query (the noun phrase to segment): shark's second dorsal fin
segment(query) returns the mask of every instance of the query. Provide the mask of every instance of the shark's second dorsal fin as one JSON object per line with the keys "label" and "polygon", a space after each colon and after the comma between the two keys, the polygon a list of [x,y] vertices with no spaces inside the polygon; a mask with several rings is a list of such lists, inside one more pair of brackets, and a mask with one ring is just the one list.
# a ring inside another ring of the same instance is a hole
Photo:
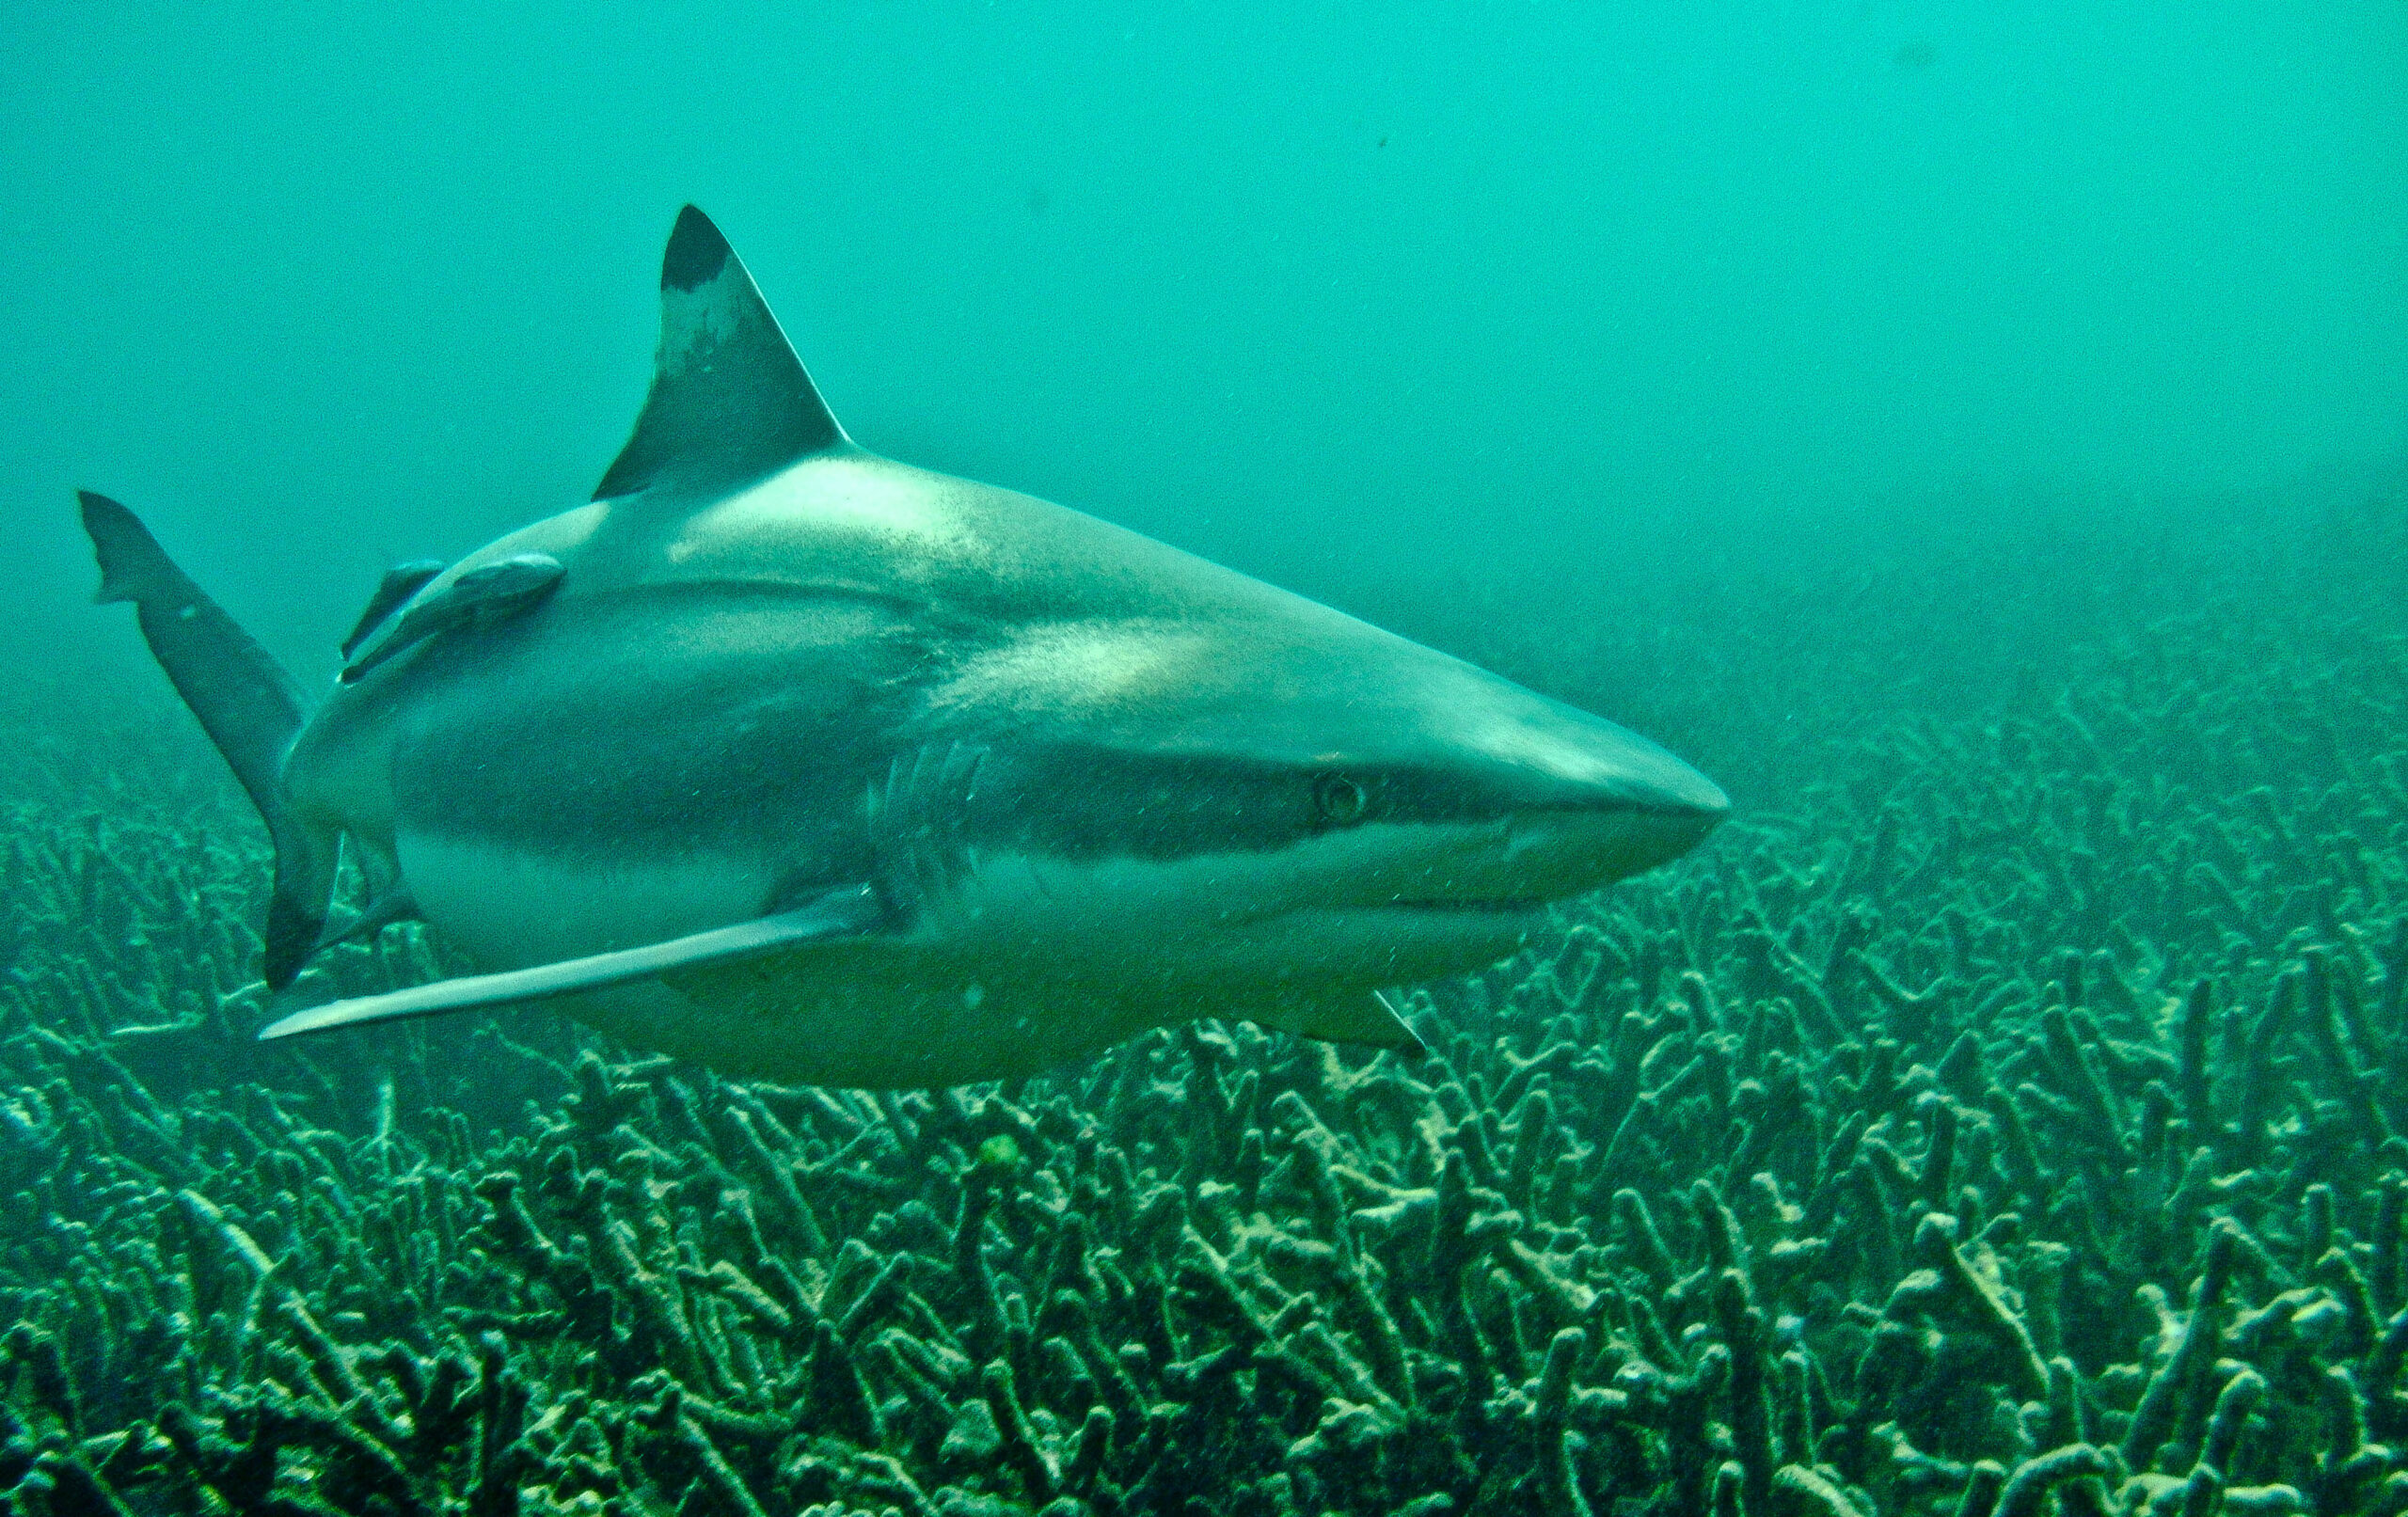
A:
{"label": "shark's second dorsal fin", "polygon": [[661,277],[662,319],[655,375],[632,435],[596,489],[594,499],[613,498],[657,487],[684,496],[720,494],[847,441],[739,259],[708,217],[690,204],[682,210],[666,249]]}

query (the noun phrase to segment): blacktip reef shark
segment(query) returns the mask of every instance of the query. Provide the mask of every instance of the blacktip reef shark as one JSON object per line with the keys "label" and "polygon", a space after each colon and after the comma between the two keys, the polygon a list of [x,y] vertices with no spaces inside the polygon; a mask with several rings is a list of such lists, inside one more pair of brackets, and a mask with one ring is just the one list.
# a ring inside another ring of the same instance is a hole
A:
{"label": "blacktip reef shark", "polygon": [[[341,681],[318,703],[182,573],[124,506],[82,495],[106,601],[133,601],[150,648],[265,818],[277,854],[263,977],[282,992],[319,948],[401,918],[419,917],[483,972],[299,1011],[263,1029],[268,1039],[431,1014],[547,1002],[618,1038],[746,1076],[855,1087],[929,1087],[1010,1076],[1073,1061],[1149,1028],[1209,1016],[1394,1050],[1419,1046],[1382,991],[1499,961],[1546,923],[1546,906],[1680,856],[1724,816],[1726,797],[1702,774],[1634,734],[1327,608],[1060,505],[893,462],[857,447],[835,421],[740,261],[707,217],[687,207],[666,247],[657,370],[634,433],[589,503],[522,529],[452,563],[393,570],[347,641]],[[330,930],[331,895],[347,847],[372,891],[359,919]]]}

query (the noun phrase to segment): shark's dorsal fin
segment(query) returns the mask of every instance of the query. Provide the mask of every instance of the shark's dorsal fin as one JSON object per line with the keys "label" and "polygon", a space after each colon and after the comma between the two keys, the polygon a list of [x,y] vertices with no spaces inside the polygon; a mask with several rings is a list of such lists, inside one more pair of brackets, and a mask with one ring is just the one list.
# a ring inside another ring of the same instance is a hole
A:
{"label": "shark's dorsal fin", "polygon": [[632,435],[595,490],[594,499],[615,498],[649,489],[665,489],[682,496],[720,494],[847,441],[741,261],[708,217],[690,204],[682,210],[666,249],[661,277],[662,319],[655,375]]}

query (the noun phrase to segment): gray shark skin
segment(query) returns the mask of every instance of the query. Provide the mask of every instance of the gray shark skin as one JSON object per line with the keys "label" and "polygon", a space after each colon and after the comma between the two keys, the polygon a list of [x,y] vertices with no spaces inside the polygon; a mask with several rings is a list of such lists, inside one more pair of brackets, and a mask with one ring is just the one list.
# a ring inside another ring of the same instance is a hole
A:
{"label": "gray shark skin", "polygon": [[350,848],[380,901],[404,902],[486,973],[287,1016],[267,1037],[477,1006],[549,1003],[618,1037],[738,1074],[842,1086],[926,1087],[1010,1076],[1076,1060],[1149,1028],[1211,1015],[1397,1049],[1416,1046],[1377,991],[1481,967],[1515,952],[1557,902],[1674,859],[1705,836],[1728,808],[1715,784],[1645,738],[1336,611],[1062,506],[871,455],[838,428],[725,240],[689,206],[664,260],[661,350],[645,413],[594,500],[489,544],[375,612],[381,627],[314,711],[115,502],[85,497],[107,598],[135,600],[146,636],[269,820],[280,860],[267,974],[285,985],[322,935],[336,859]]}

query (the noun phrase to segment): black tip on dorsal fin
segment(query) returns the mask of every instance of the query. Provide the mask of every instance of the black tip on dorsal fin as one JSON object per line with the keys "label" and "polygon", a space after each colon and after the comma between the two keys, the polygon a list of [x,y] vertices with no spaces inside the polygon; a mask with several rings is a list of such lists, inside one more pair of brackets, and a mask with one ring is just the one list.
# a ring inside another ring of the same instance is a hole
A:
{"label": "black tip on dorsal fin", "polygon": [[660,285],[664,291],[690,292],[716,277],[727,261],[735,257],[733,249],[709,217],[690,203],[680,211],[664,256]]}
{"label": "black tip on dorsal fin", "polygon": [[661,276],[662,324],[652,387],[632,436],[595,491],[596,500],[657,489],[684,498],[722,494],[809,455],[847,442],[744,267],[707,215],[689,204],[680,213],[664,255]]}

